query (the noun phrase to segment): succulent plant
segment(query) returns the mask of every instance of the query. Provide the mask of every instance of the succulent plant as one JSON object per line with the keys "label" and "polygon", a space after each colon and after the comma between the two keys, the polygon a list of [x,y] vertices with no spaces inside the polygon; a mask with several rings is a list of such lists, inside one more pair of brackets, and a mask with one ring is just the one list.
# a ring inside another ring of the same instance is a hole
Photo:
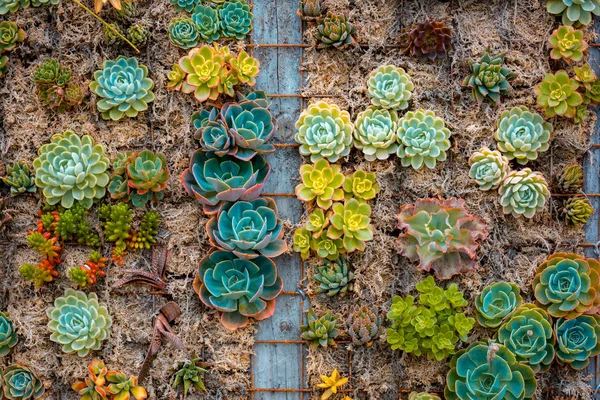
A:
{"label": "succulent plant", "polygon": [[235,0],[226,2],[219,6],[218,10],[222,35],[229,38],[234,38],[241,40],[251,31],[253,23],[253,15],[248,4],[247,5],[246,0]]}
{"label": "succulent plant", "polygon": [[359,170],[357,170],[352,174],[344,178],[344,182],[342,187],[345,193],[346,200],[353,198],[359,200],[370,200],[375,198],[380,188],[376,181],[376,174]]}
{"label": "succulent plant", "polygon": [[35,185],[41,189],[48,204],[53,205],[60,203],[64,208],[69,208],[78,203],[88,208],[97,200],[101,199],[105,194],[109,179],[107,171],[109,161],[104,155],[104,148],[100,145],[96,145],[92,137],[87,135],[79,136],[70,130],[60,134],[52,135],[51,142],[41,146],[38,150],[38,157],[34,160],[33,165],[35,172]]}
{"label": "succulent plant", "polygon": [[566,25],[589,25],[592,21],[592,15],[600,15],[600,1],[596,0],[579,0],[575,1],[569,0],[549,0],[546,5],[548,13],[558,15],[562,15],[562,22]]}
{"label": "succulent plant", "polygon": [[583,169],[580,165],[576,164],[571,164],[569,165],[565,165],[556,177],[556,181],[555,186],[556,190],[560,193],[576,193],[580,191],[583,187]]}
{"label": "succulent plant", "polygon": [[56,259],[51,259],[45,258],[38,265],[28,264],[22,264],[18,271],[26,281],[32,281],[35,287],[40,287],[49,282],[53,281],[53,279],[59,275],[55,268],[60,262]]}
{"label": "succulent plant", "polygon": [[509,80],[515,78],[515,74],[504,66],[504,55],[501,54],[492,56],[488,48],[482,57],[479,62],[471,63],[471,74],[464,79],[463,85],[471,87],[473,96],[479,103],[485,99],[489,99],[493,104],[497,103],[502,95],[508,95],[511,90]]}
{"label": "succulent plant", "polygon": [[323,265],[318,266],[314,266],[315,271],[311,278],[319,284],[315,291],[318,293],[324,293],[330,297],[337,295],[345,296],[348,291],[352,291],[352,287],[354,279],[354,274],[350,271],[350,267],[345,259],[341,257],[333,262],[325,259]]}
{"label": "succulent plant", "polygon": [[301,338],[306,341],[312,348],[316,349],[320,347],[336,346],[335,339],[338,335],[338,331],[337,322],[338,316],[333,314],[331,311],[328,311],[319,318],[312,307],[307,314],[307,325],[301,325]]}
{"label": "succulent plant", "polygon": [[238,201],[234,203],[224,203],[217,215],[212,217],[207,224],[206,230],[212,245],[220,249],[232,252],[241,258],[252,259],[261,255],[271,258],[277,257],[287,250],[287,245],[283,238],[283,224],[277,215],[277,208],[273,199],[269,198],[261,198],[249,201]]}
{"label": "succulent plant", "polygon": [[100,360],[94,358],[88,367],[89,375],[82,381],[78,381],[70,387],[81,395],[80,400],[107,400],[108,396],[106,383],[106,375],[108,372],[108,367]]}
{"label": "succulent plant", "polygon": [[102,24],[102,31],[104,36],[104,40],[106,44],[111,45],[120,45],[124,42],[123,37],[124,35],[121,28],[118,24],[114,23]]}
{"label": "succulent plant", "polygon": [[259,256],[252,259],[238,258],[235,254],[228,251],[214,251],[200,261],[199,271],[194,283],[194,289],[204,304],[208,307],[217,309],[221,315],[221,323],[228,329],[233,330],[244,327],[248,324],[250,318],[261,320],[271,317],[275,311],[276,298],[283,289],[282,279],[278,276],[275,263],[267,257]]}
{"label": "succulent plant", "polygon": [[590,359],[600,354],[600,317],[596,315],[582,315],[573,319],[559,318],[556,322],[554,328],[557,337],[556,354],[558,360],[562,363],[568,364],[575,369],[584,369],[589,363]]}
{"label": "succulent plant", "polygon": [[552,320],[545,311],[531,304],[526,304],[517,309],[506,321],[500,328],[496,336],[498,342],[506,346],[515,356],[517,361],[530,366],[535,373],[547,371],[550,367],[555,355],[554,347],[555,341],[554,333],[552,327]]}
{"label": "succulent plant", "polygon": [[434,394],[433,394],[426,392],[411,392],[409,395],[408,400],[440,400],[440,397]]}
{"label": "succulent plant", "polygon": [[13,13],[20,9],[21,7],[26,8],[26,2],[19,0],[3,0],[1,1],[0,2],[0,15],[4,15],[8,13]]}
{"label": "succulent plant", "polygon": [[532,218],[537,212],[543,210],[546,202],[550,195],[547,182],[542,174],[538,172],[534,172],[527,167],[520,171],[511,171],[507,175],[499,188],[500,201],[504,214],[511,214],[516,217],[523,215],[528,218]]}
{"label": "succulent plant", "polygon": [[362,203],[353,198],[343,203],[334,203],[332,207],[332,214],[330,218],[330,225],[327,230],[327,237],[334,240],[342,239],[344,248],[347,252],[360,251],[364,251],[366,247],[366,241],[372,241],[374,229],[370,223],[371,219],[371,207],[366,203]]}
{"label": "succulent plant", "polygon": [[161,153],[155,153],[148,150],[144,150],[140,152],[127,152],[119,155],[114,162],[113,167],[113,173],[109,184],[108,189],[111,194],[111,198],[126,201],[131,201],[135,207],[143,208],[147,202],[154,198],[159,200],[164,197],[164,193],[170,173],[168,169],[165,156]]}
{"label": "succulent plant", "polygon": [[318,257],[329,260],[334,261],[338,259],[341,254],[346,252],[342,239],[332,239],[322,234],[319,238],[314,238],[311,243],[311,250],[315,251]]}
{"label": "succulent plant", "polygon": [[582,60],[587,49],[588,45],[583,36],[583,32],[575,29],[569,25],[563,25],[556,29],[549,38],[548,41],[551,48],[550,55],[551,58],[556,60],[563,59],[568,62],[573,61],[578,62]]}
{"label": "succulent plant", "polygon": [[26,34],[24,30],[18,27],[16,23],[11,21],[2,21],[0,24],[0,54],[14,50],[16,48],[17,44],[23,42],[26,36]]}
{"label": "succulent plant", "polygon": [[560,70],[554,74],[550,73],[546,74],[543,81],[534,88],[534,91],[537,96],[537,103],[546,113],[547,117],[553,117],[557,115],[571,118],[575,117],[576,109],[583,101],[581,94],[577,91],[579,87],[579,83],[574,79],[570,78],[566,71]]}
{"label": "succulent plant", "polygon": [[[259,90],[254,90],[247,88],[242,91],[237,91],[237,98],[239,102],[246,101],[253,101],[258,104],[265,108],[270,108],[270,102],[267,93],[263,91]],[[258,63],[258,60],[253,59],[252,65],[254,62]],[[246,61],[241,64],[248,64]]]}
{"label": "succulent plant", "polygon": [[411,99],[414,86],[410,76],[402,68],[391,65],[382,65],[369,74],[367,82],[367,89],[373,105],[379,108],[397,110],[403,110],[409,107],[408,101]]}
{"label": "succulent plant", "polygon": [[476,318],[479,324],[488,328],[498,328],[508,316],[510,316],[516,309],[520,307],[522,303],[522,299],[519,288],[516,284],[502,281],[493,283],[485,287],[475,300]]}
{"label": "succulent plant", "polygon": [[100,349],[103,341],[109,337],[109,331],[112,324],[112,320],[106,307],[99,303],[97,295],[91,292],[88,296],[84,292],[67,289],[62,297],[57,298],[54,302],[54,307],[50,307],[46,312],[50,321],[48,325],[51,332],[50,340],[62,345],[63,352],[70,354],[77,353],[80,357],[84,357],[91,351]]}
{"label": "succulent plant", "polygon": [[355,122],[354,138],[353,142],[355,147],[362,151],[367,161],[383,160],[388,158],[392,154],[396,153],[398,148],[396,131],[398,118],[396,111],[380,109],[371,105],[364,111],[359,113]]}
{"label": "succulent plant", "polygon": [[397,154],[401,159],[402,166],[406,167],[411,166],[416,170],[419,170],[425,166],[429,168],[435,168],[437,161],[445,161],[447,156],[446,152],[450,147],[450,142],[449,140],[451,133],[441,118],[437,117],[433,111],[429,110],[408,111],[399,121],[397,133],[399,145]]}
{"label": "succulent plant", "polygon": [[318,20],[316,34],[316,38],[319,48],[327,48],[332,47],[340,49],[343,49],[352,44],[355,43],[356,27],[351,23],[350,23],[345,15],[328,13],[325,17]]}
{"label": "succulent plant", "polygon": [[[600,101],[600,80],[596,79],[595,81],[588,85],[579,88],[583,95],[583,103],[579,106],[578,106],[576,112],[580,109],[587,111],[587,107],[583,106],[592,105],[597,105]],[[577,123],[577,120],[574,121]]]}
{"label": "succulent plant", "polygon": [[8,72],[9,71],[10,61],[8,57],[9,56],[0,56],[0,78],[4,77]]}
{"label": "succulent plant", "polygon": [[54,225],[54,234],[59,237],[61,241],[65,242],[72,241],[76,241],[81,244],[91,247],[100,247],[100,239],[97,233],[92,228],[90,224],[86,219],[89,212],[85,207],[79,204],[74,204],[73,207],[67,210],[61,210],[57,215],[53,213],[42,215],[42,219],[47,217]]}
{"label": "succulent plant", "polygon": [[20,162],[16,162],[11,166],[6,166],[6,176],[0,178],[6,184],[10,187],[11,196],[26,193],[35,193],[36,189],[34,182],[34,177],[31,176],[29,169],[26,165]]}
{"label": "succulent plant", "polygon": [[92,286],[96,284],[99,276],[106,277],[106,272],[102,270],[106,266],[107,258],[102,257],[101,254],[96,251],[92,251],[87,261],[81,266],[69,269],[69,277],[71,281],[80,287],[83,288]]}
{"label": "succulent plant", "polygon": [[497,189],[503,181],[509,171],[509,161],[503,154],[496,150],[493,151],[486,147],[482,147],[479,151],[475,152],[470,156],[469,161],[470,168],[469,173],[469,177],[475,180],[478,185],[480,190],[486,191],[492,189]]}
{"label": "succulent plant", "polygon": [[199,391],[205,391],[206,389],[202,377],[202,375],[208,371],[201,367],[200,364],[201,358],[196,358],[194,354],[189,361],[178,362],[177,368],[173,378],[172,388],[176,388],[183,385],[183,393],[184,397],[187,395],[192,387]]}
{"label": "succulent plant", "polygon": [[433,61],[437,59],[445,59],[452,47],[452,30],[442,21],[431,21],[415,24],[411,28],[406,34],[405,43],[405,51],[422,61]]}
{"label": "succulent plant", "polygon": [[454,275],[465,272],[474,268],[476,263],[476,252],[478,245],[478,240],[485,240],[488,235],[484,221],[480,218],[471,214],[466,210],[464,200],[452,198],[446,200],[431,198],[417,200],[414,205],[407,204],[401,207],[398,216],[398,227],[402,232],[397,241],[403,255],[414,261],[420,261],[418,268],[427,271],[433,270],[439,279],[448,279]]}
{"label": "succulent plant", "polygon": [[31,370],[31,369],[19,364],[7,366],[0,374],[1,379],[0,384],[5,398],[9,400],[27,400],[40,398],[44,395],[45,389],[43,383]]}
{"label": "succulent plant", "polygon": [[[236,77],[239,82],[254,86],[256,83],[256,77],[259,73],[260,61],[252,57],[243,50],[239,52],[238,57],[232,57],[229,62],[233,69]],[[255,94],[244,98],[240,103],[246,103],[246,101],[253,101],[252,98],[255,98],[257,92],[252,92]],[[269,105],[262,101],[255,101],[253,102],[266,109],[268,109]],[[266,95],[263,91],[260,97],[266,99]]]}
{"label": "succulent plant", "polygon": [[64,87],[72,78],[70,70],[62,65],[60,63],[57,59],[49,58],[40,63],[33,73],[32,78],[33,82],[38,86],[50,86],[54,85]]}
{"label": "succulent plant", "polygon": [[520,106],[504,111],[501,115],[497,125],[496,138],[498,149],[510,160],[515,159],[520,164],[526,164],[528,161],[537,159],[538,153],[546,151],[549,147],[549,142],[553,127],[551,123],[545,121],[539,114],[532,112],[525,106]]}
{"label": "succulent plant", "polygon": [[203,102],[209,99],[214,100],[218,97],[219,93],[218,88],[220,80],[220,72],[225,63],[225,59],[223,55],[208,46],[205,45],[200,48],[193,48],[188,55],[180,59],[178,64],[186,76],[181,89],[184,93],[193,93],[198,101]]}
{"label": "succulent plant", "polygon": [[420,294],[417,305],[413,296],[408,296],[404,299],[398,296],[394,296],[387,317],[392,326],[387,330],[387,340],[393,350],[399,349],[408,353],[413,353],[417,356],[426,355],[431,359],[441,361],[455,352],[455,347],[459,340],[466,341],[475,321],[460,311],[468,304],[456,284],[452,284],[445,290],[437,286],[433,277],[429,276],[423,281],[418,283],[416,287]]}
{"label": "succulent plant", "polygon": [[[30,2],[31,6],[36,7],[44,6],[57,5],[59,2],[59,0],[31,0]],[[106,0],[96,0],[99,1],[108,1]]]}
{"label": "succulent plant", "polygon": [[588,63],[578,66],[573,66],[574,79],[582,85],[586,90],[590,90],[591,86],[593,82],[597,81],[598,77]]}
{"label": "succulent plant", "polygon": [[158,231],[158,226],[160,225],[161,215],[157,212],[150,210],[148,210],[144,215],[140,224],[139,229],[134,230],[132,233],[128,244],[129,248],[136,250],[150,249],[153,244],[156,244]]}
{"label": "succulent plant", "polygon": [[518,361],[513,353],[504,345],[492,342],[474,342],[467,349],[457,352],[452,359],[450,365],[451,369],[447,376],[447,381],[444,393],[445,398],[449,400],[467,400],[484,397],[491,399],[495,397],[528,400],[532,399],[537,385],[534,372],[529,366]]}
{"label": "succulent plant", "polygon": [[185,11],[189,13],[193,12],[197,4],[201,3],[201,0],[170,0],[171,4],[173,4],[174,5],[176,10],[179,11]]}
{"label": "succulent plant", "polygon": [[587,198],[579,196],[575,196],[568,199],[565,204],[564,209],[565,219],[567,223],[574,225],[585,224],[587,222],[594,212],[594,208],[591,204],[590,200]]}
{"label": "succulent plant", "polygon": [[271,169],[262,156],[258,155],[248,161],[243,160],[230,156],[219,156],[214,153],[197,150],[191,158],[189,168],[185,170],[181,176],[181,181],[187,193],[198,200],[203,206],[205,213],[209,215],[216,213],[223,202],[247,201],[256,199],[262,192],[265,181],[269,174]]}
{"label": "succulent plant", "polygon": [[10,349],[16,345],[18,341],[18,336],[12,321],[7,313],[0,312],[0,357],[5,356],[9,353]]}
{"label": "succulent plant", "polygon": [[124,23],[129,22],[133,20],[139,16],[139,12],[134,1],[132,0],[123,0],[121,3],[121,9],[119,10],[115,8],[111,10],[115,18],[120,21]]}
{"label": "succulent plant", "polygon": [[320,159],[314,164],[305,164],[300,167],[300,175],[302,183],[296,186],[295,190],[296,196],[299,200],[306,202],[310,202],[316,199],[317,206],[324,210],[330,209],[334,201],[340,201],[344,199],[344,193],[342,187],[345,179],[338,165],[330,165],[326,159]]}
{"label": "succulent plant", "polygon": [[125,374],[118,370],[114,371],[109,371],[106,375],[106,379],[109,383],[107,390],[111,397],[112,400],[128,400],[132,397],[138,400],[143,400],[147,398],[147,392],[145,388],[138,385],[138,381],[136,377],[132,376],[128,379]]}
{"label": "succulent plant", "polygon": [[377,310],[373,308],[355,306],[350,313],[347,322],[347,331],[352,340],[353,345],[358,346],[363,345],[367,347],[371,346],[375,340],[379,339],[383,332],[382,319]]}
{"label": "succulent plant", "polygon": [[115,247],[113,250],[113,260],[118,262],[119,266],[122,261],[122,256],[126,254],[126,250],[128,245],[128,241],[131,237],[133,215],[132,211],[127,203],[120,202],[114,205],[106,204],[101,205],[98,211],[98,215],[101,220],[105,220],[101,224],[103,228],[105,240],[115,243]]}
{"label": "succulent plant", "polygon": [[[193,28],[194,32],[193,36],[197,38],[196,43],[200,42],[200,37],[204,41],[211,43],[221,37],[221,27],[218,10],[208,5],[198,4],[194,9],[194,11],[191,17],[191,21],[194,27],[186,28],[183,32],[189,31]],[[185,47],[179,46],[183,48],[189,48],[195,46],[189,46]]]}
{"label": "succulent plant", "polygon": [[332,372],[331,376],[320,375],[322,382],[317,385],[318,388],[325,390],[325,392],[320,396],[320,400],[326,400],[330,398],[338,393],[338,388],[342,387],[348,383],[348,378],[342,378],[336,368]]}
{"label": "succulent plant", "polygon": [[324,12],[326,8],[324,4],[322,4],[322,0],[300,0],[299,4],[299,8],[297,13],[303,20],[308,21],[313,21],[321,17]]}
{"label": "succulent plant", "polygon": [[311,232],[304,228],[298,228],[294,231],[293,240],[293,251],[300,253],[302,259],[308,259],[310,255],[311,246],[313,242]]}
{"label": "succulent plant", "polygon": [[582,257],[576,254],[559,252],[551,255],[538,267],[532,284],[538,304],[552,316],[558,318],[563,317],[571,319],[583,314],[596,314],[600,308],[600,263],[594,259]]}
{"label": "succulent plant", "polygon": [[144,24],[137,23],[130,26],[127,30],[127,38],[134,46],[139,47],[145,45],[149,38],[151,34],[149,30]]}
{"label": "succulent plant", "polygon": [[167,87],[170,90],[181,90],[187,75],[181,68],[178,64],[175,64],[172,70],[167,75],[168,80]]}

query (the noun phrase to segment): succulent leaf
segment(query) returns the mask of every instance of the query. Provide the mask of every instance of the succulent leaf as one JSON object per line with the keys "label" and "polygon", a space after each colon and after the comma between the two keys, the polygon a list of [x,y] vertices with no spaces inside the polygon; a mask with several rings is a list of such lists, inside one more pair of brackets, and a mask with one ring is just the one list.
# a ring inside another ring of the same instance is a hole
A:
{"label": "succulent leaf", "polygon": [[513,79],[516,75],[504,66],[504,55],[501,54],[492,56],[488,48],[480,60],[471,64],[471,74],[464,79],[463,84],[472,88],[473,97],[480,103],[485,99],[489,99],[494,104],[498,103],[502,95],[508,95],[511,90],[509,80]]}

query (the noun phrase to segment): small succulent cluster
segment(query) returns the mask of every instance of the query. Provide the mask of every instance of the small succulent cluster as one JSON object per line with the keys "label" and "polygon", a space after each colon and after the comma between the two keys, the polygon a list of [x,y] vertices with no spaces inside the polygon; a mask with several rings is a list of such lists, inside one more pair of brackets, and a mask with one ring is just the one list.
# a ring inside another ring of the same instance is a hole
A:
{"label": "small succulent cluster", "polygon": [[4,312],[0,312],[0,357],[5,356],[10,352],[11,348],[15,346],[18,341],[18,335],[14,325],[8,314]]}
{"label": "small succulent cluster", "polygon": [[569,25],[563,25],[556,29],[549,38],[548,41],[551,49],[550,54],[550,58],[557,60],[562,59],[569,63],[572,61],[577,62],[581,61],[584,57],[588,48],[588,43],[584,40],[582,31],[576,29]]}
{"label": "small succulent cluster", "polygon": [[73,78],[72,73],[68,68],[64,66],[56,59],[49,58],[40,63],[32,75],[32,79],[36,87],[37,94],[43,103],[58,113],[71,110],[83,104],[88,96],[88,86],[79,78]]}
{"label": "small succulent cluster", "polygon": [[569,0],[549,0],[546,5],[548,12],[555,15],[562,15],[562,24],[569,25],[584,26],[591,24],[593,15],[600,15],[600,1],[596,0],[579,0],[575,1]]}
{"label": "small succulent cluster", "polygon": [[316,386],[324,391],[320,397],[320,400],[326,400],[334,396],[338,393],[338,389],[347,384],[348,382],[348,378],[342,378],[336,368],[332,372],[331,376],[321,375],[320,376],[322,382]]}
{"label": "small succulent cluster", "polygon": [[145,388],[138,385],[138,381],[136,377],[132,376],[129,378],[122,372],[118,370],[109,370],[105,363],[97,359],[93,359],[88,368],[89,374],[82,381],[78,381],[71,386],[80,396],[80,400],[129,400],[127,399],[143,400],[147,398],[147,393]]}
{"label": "small succulent cluster", "polygon": [[515,78],[515,74],[504,66],[504,55],[501,54],[493,56],[490,53],[490,49],[487,49],[480,61],[471,63],[471,74],[464,79],[463,85],[472,88],[472,96],[480,103],[486,99],[495,104],[499,102],[502,95],[506,95],[510,94],[511,88],[509,81]]}
{"label": "small succulent cluster", "polygon": [[[23,42],[26,37],[25,31],[17,26],[16,22],[6,21],[0,21],[0,78],[6,75],[9,69],[9,60],[8,56],[3,54],[14,50],[18,44]],[[23,0],[5,0],[0,2],[0,15],[6,14],[8,12],[15,12],[23,4]]]}
{"label": "small succulent cluster", "polygon": [[36,193],[36,187],[34,181],[34,177],[26,164],[20,162],[16,162],[9,166],[6,167],[6,175],[0,178],[10,189],[11,196],[14,196],[27,193]]}
{"label": "small succulent cluster", "polygon": [[402,231],[397,242],[403,255],[414,261],[420,261],[418,268],[425,271],[433,270],[439,279],[448,279],[453,276],[473,269],[476,265],[478,241],[487,239],[488,234],[484,220],[468,212],[464,200],[455,198],[451,198],[446,200],[433,198],[417,200],[413,206],[409,204],[402,206],[398,215],[398,228]]}
{"label": "small succulent cluster", "polygon": [[[119,46],[126,44],[125,38],[132,44],[137,47],[141,47],[146,45],[151,35],[150,29],[144,24],[139,21],[139,12],[133,0],[109,0],[120,2],[121,7],[112,9],[111,16],[114,22],[103,24],[102,29],[104,35],[104,39],[107,44]],[[96,0],[99,1],[108,1],[106,0]]]}
{"label": "small succulent cluster", "polygon": [[409,395],[408,400],[440,400],[440,397],[434,394],[433,394],[426,392],[411,392]]}
{"label": "small succulent cluster", "polygon": [[347,331],[352,340],[353,345],[370,347],[383,333],[382,317],[381,317],[376,309],[363,306],[361,307],[355,306],[350,313],[347,322]]}
{"label": "small succulent cluster", "polygon": [[45,392],[45,388],[42,380],[38,378],[34,372],[29,368],[21,364],[16,364],[0,369],[0,385],[1,393],[6,400],[32,400],[42,398]]}
{"label": "small succulent cluster", "polygon": [[407,53],[423,62],[430,61],[434,61],[437,59],[445,59],[452,48],[452,30],[448,27],[444,21],[439,21],[431,20],[426,22],[414,24],[410,30],[405,29],[401,38],[402,47],[404,52]]}
{"label": "small succulent cluster", "polygon": [[[222,47],[213,42],[213,46],[204,45],[200,47],[192,48],[187,56],[182,57],[169,74],[169,80],[168,87],[172,90],[182,91],[184,93],[194,93],[194,97],[201,103],[210,100],[216,100],[222,93],[233,98],[236,86],[240,84],[246,84],[251,87],[255,85],[260,65],[259,61],[244,51],[240,51],[237,56],[230,51],[228,47]],[[240,4],[236,2],[228,2],[235,4]]]}
{"label": "small succulent cluster", "polygon": [[311,278],[318,284],[317,288],[314,290],[318,293],[323,293],[330,297],[338,295],[343,296],[349,291],[352,291],[354,276],[346,259],[345,260],[342,256],[335,261],[324,260],[322,265],[314,267],[314,273]]}
{"label": "small succulent cluster", "polygon": [[417,304],[414,297],[410,295],[406,297],[394,296],[390,310],[387,314],[387,318],[392,325],[387,330],[387,340],[393,350],[399,349],[407,353],[412,353],[417,356],[426,355],[433,360],[441,361],[454,354],[459,340],[465,342],[475,322],[474,318],[467,317],[462,311],[467,303],[457,285],[453,283],[446,289],[437,286],[433,277],[430,276],[415,286],[420,295]]}
{"label": "small succulent cluster", "polygon": [[563,116],[561,117],[573,118],[577,117],[579,106],[583,104],[584,99],[582,95],[579,91],[580,83],[575,79],[570,77],[568,71],[560,70],[554,74],[548,72],[541,83],[537,85],[534,89],[537,99],[538,106],[543,109],[548,117]]}
{"label": "small succulent cluster", "polygon": [[182,386],[184,398],[189,393],[191,388],[193,388],[198,391],[206,391],[205,385],[202,379],[207,370],[201,367],[201,363],[200,358],[196,358],[193,354],[190,360],[178,362],[177,367],[173,376],[172,388],[175,389]]}
{"label": "small succulent cluster", "polygon": [[575,196],[564,198],[557,198],[558,207],[562,209],[561,213],[564,217],[566,223],[571,225],[578,226],[582,225],[588,222],[588,221],[595,211],[589,199],[583,195],[578,194],[583,190],[583,171],[582,167],[576,164],[568,164],[563,166],[559,173],[555,176],[554,188],[558,194],[571,194]]}
{"label": "small succulent cluster", "polygon": [[327,11],[327,7],[322,0],[300,0],[299,7],[297,11],[297,15],[301,17],[303,21],[313,22],[321,18],[323,14]]}
{"label": "small succulent cluster", "polygon": [[338,336],[339,328],[337,324],[338,316],[329,311],[319,317],[316,313],[314,309],[311,308],[307,313],[307,325],[301,325],[301,338],[307,342],[312,348],[316,349],[320,347],[336,346],[335,339]]}
{"label": "small succulent cluster", "polygon": [[106,277],[106,272],[102,269],[106,266],[107,258],[102,257],[100,253],[94,250],[90,254],[89,258],[83,265],[69,270],[69,277],[72,282],[82,288],[90,287],[96,284],[99,276],[102,277]]}
{"label": "small succulent cluster", "polygon": [[328,13],[324,17],[317,20],[317,24],[315,37],[318,43],[317,48],[334,48],[342,50],[355,43],[356,41],[356,26],[348,21],[348,16],[341,14]]}

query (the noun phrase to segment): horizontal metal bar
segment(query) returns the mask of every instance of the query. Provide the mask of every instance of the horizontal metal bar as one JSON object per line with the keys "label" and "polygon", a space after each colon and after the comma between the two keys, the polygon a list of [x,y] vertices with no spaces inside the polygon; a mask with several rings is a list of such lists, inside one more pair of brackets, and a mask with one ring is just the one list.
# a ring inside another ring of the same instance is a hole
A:
{"label": "horizontal metal bar", "polygon": [[[250,48],[309,48],[316,46],[308,44],[300,43],[249,43],[245,45]],[[405,47],[400,44],[384,44],[380,47],[387,48],[400,48]],[[369,43],[360,43],[356,46],[366,49],[372,47]]]}
{"label": "horizontal metal bar", "polygon": [[285,148],[300,147],[300,144],[298,143],[276,143],[278,144],[273,144],[274,147],[279,148]]}
{"label": "horizontal metal bar", "polygon": [[[254,344],[271,344],[275,345],[280,344],[306,344],[307,342],[303,340],[296,340],[292,339],[290,340],[256,340],[255,339]],[[352,342],[349,340],[336,340],[336,344],[349,344]]]}
{"label": "horizontal metal bar", "polygon": [[293,93],[280,93],[278,94],[267,94],[267,97],[274,98],[300,98],[304,99],[309,98],[339,98],[342,96],[338,94],[328,94],[320,93],[309,95]]}

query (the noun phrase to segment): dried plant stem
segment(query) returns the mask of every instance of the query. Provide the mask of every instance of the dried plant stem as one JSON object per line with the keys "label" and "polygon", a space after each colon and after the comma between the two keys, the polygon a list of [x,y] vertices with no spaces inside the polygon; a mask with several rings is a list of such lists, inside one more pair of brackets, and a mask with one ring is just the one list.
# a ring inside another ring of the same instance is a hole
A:
{"label": "dried plant stem", "polygon": [[136,52],[140,53],[140,50],[130,41],[123,35],[119,32],[111,25],[105,21],[95,13],[79,1],[77,0],[73,0],[75,3],[81,7],[99,21],[107,27],[114,33],[122,39],[132,47]]}

